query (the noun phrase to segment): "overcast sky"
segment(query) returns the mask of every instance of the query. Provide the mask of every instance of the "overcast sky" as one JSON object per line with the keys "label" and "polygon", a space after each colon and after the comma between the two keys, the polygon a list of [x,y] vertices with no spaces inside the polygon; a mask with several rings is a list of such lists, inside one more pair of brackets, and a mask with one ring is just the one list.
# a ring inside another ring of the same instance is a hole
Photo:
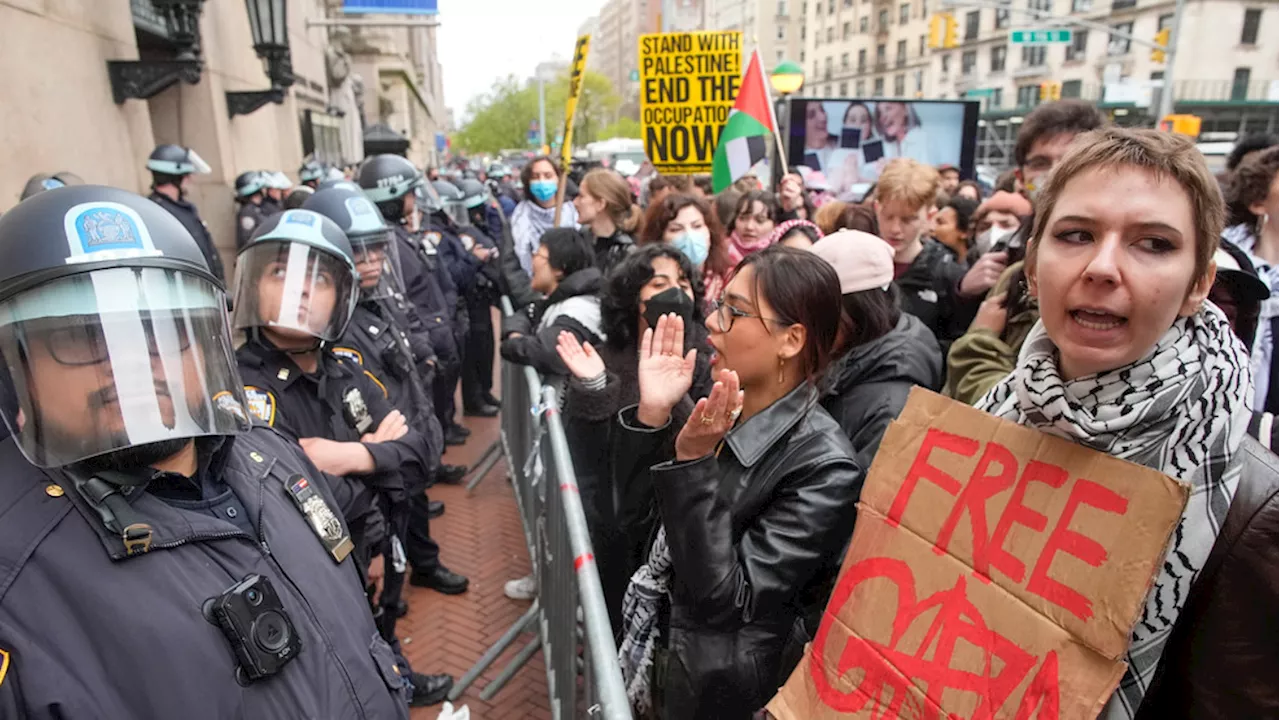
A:
{"label": "overcast sky", "polygon": [[455,119],[461,123],[468,100],[489,90],[496,79],[513,73],[520,78],[532,77],[537,64],[549,59],[556,53],[567,59],[571,54],[578,29],[587,18],[598,13],[605,0],[544,0],[540,2],[525,0],[440,0],[439,59],[443,68],[443,82],[446,105],[454,111]]}

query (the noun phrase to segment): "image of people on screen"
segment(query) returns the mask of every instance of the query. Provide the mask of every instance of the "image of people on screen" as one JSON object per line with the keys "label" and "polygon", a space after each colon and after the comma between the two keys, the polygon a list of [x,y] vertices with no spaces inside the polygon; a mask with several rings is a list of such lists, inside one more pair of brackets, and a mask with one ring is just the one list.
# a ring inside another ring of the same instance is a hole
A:
{"label": "image of people on screen", "polygon": [[959,166],[965,130],[965,107],[963,103],[848,100],[792,99],[789,153],[790,164],[807,166],[825,175],[835,197],[853,196],[876,181],[885,164],[893,158],[908,157],[930,165],[950,164]]}

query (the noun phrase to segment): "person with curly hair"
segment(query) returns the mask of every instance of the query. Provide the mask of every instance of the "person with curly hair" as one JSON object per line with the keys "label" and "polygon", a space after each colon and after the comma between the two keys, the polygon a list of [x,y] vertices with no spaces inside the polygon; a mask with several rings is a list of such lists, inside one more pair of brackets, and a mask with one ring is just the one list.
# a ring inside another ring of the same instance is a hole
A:
{"label": "person with curly hair", "polygon": [[[571,374],[565,389],[564,421],[607,605],[615,630],[621,630],[622,598],[632,573],[643,563],[656,516],[652,486],[643,467],[618,466],[613,461],[619,426],[613,421],[620,409],[639,402],[638,363],[640,337],[664,314],[673,313],[686,318],[686,342],[699,350],[693,385],[687,397],[672,411],[675,416],[686,420],[696,401],[710,393],[710,355],[703,323],[701,284],[691,260],[670,243],[647,243],[628,256],[614,269],[601,293],[602,324],[607,340],[599,347],[579,342],[571,333],[562,333],[557,350]],[[688,195],[664,198],[663,204]]]}
{"label": "person with curly hair", "polygon": [[1263,305],[1252,350],[1251,363],[1255,385],[1253,409],[1277,414],[1279,405],[1277,392],[1280,380],[1277,376],[1275,347],[1280,331],[1278,327],[1278,305],[1280,301],[1280,189],[1278,183],[1280,164],[1280,149],[1272,147],[1248,154],[1229,178],[1226,193],[1229,226],[1223,233],[1223,238],[1246,252],[1258,275],[1270,287],[1271,297]]}

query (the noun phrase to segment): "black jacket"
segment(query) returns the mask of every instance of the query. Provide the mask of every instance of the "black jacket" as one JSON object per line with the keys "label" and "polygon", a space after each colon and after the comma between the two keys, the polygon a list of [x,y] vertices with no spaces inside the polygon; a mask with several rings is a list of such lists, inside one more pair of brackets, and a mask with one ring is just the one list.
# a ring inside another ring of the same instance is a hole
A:
{"label": "black jacket", "polygon": [[[607,237],[595,237],[593,246],[595,265],[605,276],[634,249],[634,240],[629,234],[617,228],[613,234]],[[586,233],[590,234],[589,230],[584,228]]]}
{"label": "black jacket", "polygon": [[922,250],[905,273],[894,281],[901,292],[903,310],[919,318],[934,335],[942,349],[944,356],[951,343],[967,330],[967,321],[957,316],[957,292],[958,284],[967,267],[955,261],[953,252],[939,242],[930,238],[925,240]]}
{"label": "black jacket", "polygon": [[1280,701],[1277,685],[1280,662],[1276,641],[1280,626],[1277,547],[1280,542],[1276,456],[1248,437],[1237,451],[1243,465],[1239,485],[1226,518],[1208,558],[1195,581],[1163,651],[1160,663],[1136,715],[1137,720],[1160,720],[1172,718],[1221,719],[1276,717]]}
{"label": "black jacket", "polygon": [[[11,438],[0,446],[0,609],[0,718],[185,718],[189,720],[286,717],[408,719],[407,697],[391,647],[378,636],[352,555],[336,563],[286,490],[286,485],[304,476],[332,509],[335,502],[320,474],[292,443],[264,426],[224,442],[208,468],[238,496],[253,532],[224,516],[167,503],[149,491],[132,493],[128,504],[154,530],[149,551],[128,556],[118,533],[110,532],[62,471],[37,469],[23,458]],[[202,603],[226,591],[251,572],[269,579],[301,640],[301,652],[276,675],[243,687],[237,683],[235,654],[222,633],[201,614]]]}
{"label": "black jacket", "polygon": [[162,207],[182,223],[195,240],[206,260],[213,275],[225,284],[226,280],[224,266],[213,240],[195,205],[184,199],[175,201],[160,193],[154,191],[147,197]]}
{"label": "black jacket", "polygon": [[359,366],[385,390],[388,401],[405,416],[410,426],[422,432],[428,443],[429,458],[437,458],[444,452],[443,437],[430,395],[430,382],[422,377],[414,357],[409,336],[395,321],[387,306],[378,300],[364,299],[357,306],[342,340],[331,351],[346,361]]}
{"label": "black jacket", "polygon": [[[601,272],[595,268],[588,268],[574,273],[561,281],[556,290],[543,302],[530,307],[529,311],[503,318],[501,356],[509,362],[530,366],[544,375],[562,376],[568,373],[556,349],[560,331],[569,331],[581,342],[590,342],[595,346],[601,345],[605,335],[601,327],[600,301],[597,295],[603,284]],[[520,337],[508,337],[513,333],[519,333]]]}
{"label": "black jacket", "polygon": [[[441,363],[457,362],[459,355],[452,328],[456,298],[450,304],[446,287],[452,288],[452,281],[443,269],[433,247],[427,253],[420,239],[411,235],[401,227],[397,226],[395,232],[399,244],[398,248],[406,306],[412,310],[409,330],[411,334],[426,333],[432,350]],[[420,361],[425,361],[416,345],[415,353]]]}
{"label": "black jacket", "polygon": [[859,464],[864,470],[869,468],[888,425],[899,415],[912,388],[917,385],[935,391],[941,387],[943,376],[943,359],[935,339],[919,320],[910,314],[903,313],[894,329],[882,337],[851,350],[832,370],[833,381],[822,403],[848,436],[856,452]]}
{"label": "black jacket", "polygon": [[719,453],[684,463],[658,456],[679,427],[648,428],[637,423],[634,406],[623,410],[618,419],[627,432],[617,462],[651,467],[652,481],[671,553],[673,573],[665,674],[658,679],[662,699],[661,718],[745,719],[764,706],[792,671],[813,631],[837,575],[842,552],[852,532],[863,475],[846,436],[817,401],[817,392],[804,384],[728,433]]}
{"label": "black jacket", "polygon": [[237,213],[236,228],[236,249],[238,253],[248,242],[253,232],[267,217],[263,207],[248,200],[240,203]]}
{"label": "black jacket", "polygon": [[[621,349],[607,344],[597,349],[606,366],[606,383],[602,389],[590,389],[574,376],[565,384],[563,417],[566,435],[601,578],[602,589],[615,633],[622,630],[622,599],[631,576],[646,560],[650,541],[657,521],[657,509],[647,467],[618,464],[616,450],[622,429],[614,420],[622,408],[639,403],[638,370],[638,344],[633,342]],[[706,328],[695,324],[690,335],[691,345],[699,349],[690,393],[672,410],[672,426],[682,427],[699,399],[709,395],[712,384]]]}

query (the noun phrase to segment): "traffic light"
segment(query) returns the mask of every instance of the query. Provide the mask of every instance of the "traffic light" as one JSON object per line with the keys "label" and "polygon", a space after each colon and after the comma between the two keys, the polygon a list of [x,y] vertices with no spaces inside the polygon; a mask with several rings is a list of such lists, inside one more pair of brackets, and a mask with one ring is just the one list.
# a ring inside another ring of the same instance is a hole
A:
{"label": "traffic light", "polygon": [[1169,132],[1195,138],[1199,136],[1201,125],[1201,118],[1197,116],[1188,114],[1174,114],[1165,116],[1159,124],[1159,129],[1163,132]]}
{"label": "traffic light", "polygon": [[1161,63],[1165,62],[1166,56],[1165,50],[1167,49],[1171,32],[1171,28],[1165,28],[1158,31],[1154,38],[1154,42],[1161,47],[1152,49],[1150,55],[1152,62]]}
{"label": "traffic light", "polygon": [[1062,83],[1055,81],[1046,81],[1039,84],[1040,92],[1039,97],[1041,102],[1056,101],[1061,100],[1061,93]]}
{"label": "traffic light", "polygon": [[936,49],[954,48],[958,45],[957,36],[958,23],[952,13],[939,13],[931,16],[929,31],[929,47]]}

